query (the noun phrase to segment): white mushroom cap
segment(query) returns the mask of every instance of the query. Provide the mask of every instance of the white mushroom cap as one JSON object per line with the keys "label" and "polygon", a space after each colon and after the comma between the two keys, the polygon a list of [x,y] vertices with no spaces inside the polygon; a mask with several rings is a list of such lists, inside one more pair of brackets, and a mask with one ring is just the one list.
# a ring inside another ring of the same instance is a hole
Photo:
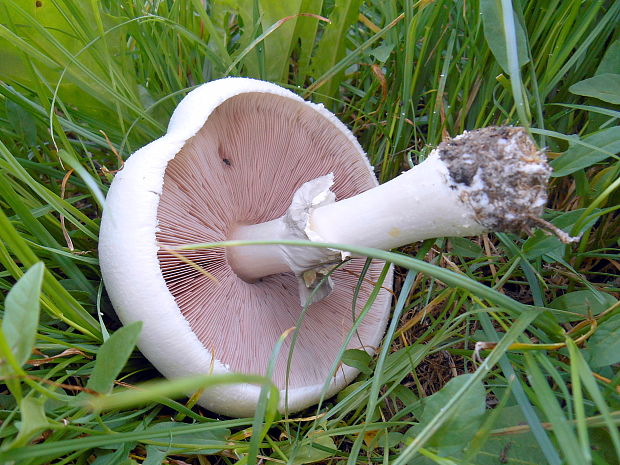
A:
{"label": "white mushroom cap", "polygon": [[[272,348],[280,334],[294,325],[301,311],[295,277],[291,274],[272,275],[252,284],[244,281],[232,272],[224,248],[192,251],[182,253],[216,278],[216,282],[159,247],[226,240],[237,225],[261,223],[284,215],[296,190],[304,183],[333,171],[335,182],[332,188],[338,199],[346,198],[378,185],[371,168],[357,140],[335,116],[321,106],[310,103],[274,84],[245,78],[226,78],[200,86],[185,97],[173,114],[166,135],[137,151],[129,158],[110,186],[101,226],[99,252],[102,272],[109,296],[122,322],[144,321],[138,348],[168,378],[208,373],[219,374],[233,372],[264,374]],[[288,412],[294,412],[318,402],[331,366],[352,324],[352,297],[364,260],[355,258],[332,276],[337,286],[331,295],[308,309],[295,346],[288,387]],[[253,415],[261,387],[252,385],[222,385],[205,391],[198,403],[210,410],[230,416]],[[389,313],[390,293],[383,289],[348,347],[375,350],[382,338]],[[280,410],[284,410],[284,392],[290,337],[279,355],[273,380],[282,391]],[[360,312],[384,264],[372,263],[359,295],[356,314]],[[343,365],[332,379],[327,398],[353,380],[358,371]],[[391,272],[383,285],[391,287]]]}

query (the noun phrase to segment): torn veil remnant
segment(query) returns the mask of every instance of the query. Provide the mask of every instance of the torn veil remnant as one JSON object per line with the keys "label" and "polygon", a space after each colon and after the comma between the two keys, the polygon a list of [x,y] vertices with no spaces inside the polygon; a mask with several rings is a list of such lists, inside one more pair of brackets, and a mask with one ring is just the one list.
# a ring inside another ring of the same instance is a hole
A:
{"label": "torn veil remnant", "polygon": [[[167,134],[131,155],[110,186],[100,232],[100,261],[106,289],[123,324],[141,319],[144,325],[138,345],[143,354],[167,377],[232,372],[264,375],[274,342],[290,327],[295,326],[308,296],[314,292],[315,300],[306,312],[293,350],[288,337],[276,361],[273,380],[281,391],[280,410],[297,411],[339,391],[358,374],[356,369],[342,365],[330,379],[330,369],[385,264],[372,262],[359,291],[357,308],[353,308],[354,294],[365,259],[353,257],[324,279],[344,257],[339,251],[309,247],[260,245],[180,251],[171,249],[183,245],[236,239],[259,240],[303,239],[389,249],[430,237],[475,235],[491,229],[513,230],[530,224],[526,217],[542,213],[549,168],[522,128],[495,128],[467,133],[441,145],[422,163],[380,187],[359,144],[345,126],[331,113],[274,84],[243,78],[226,78],[197,87],[179,104],[171,119]],[[208,409],[233,417],[253,414],[261,387],[245,383],[208,388],[198,402]],[[373,352],[380,345],[389,314],[392,275],[390,269],[382,288],[348,346]],[[331,382],[325,394],[322,387],[328,378]],[[293,355],[289,370],[287,358],[290,350]]]}

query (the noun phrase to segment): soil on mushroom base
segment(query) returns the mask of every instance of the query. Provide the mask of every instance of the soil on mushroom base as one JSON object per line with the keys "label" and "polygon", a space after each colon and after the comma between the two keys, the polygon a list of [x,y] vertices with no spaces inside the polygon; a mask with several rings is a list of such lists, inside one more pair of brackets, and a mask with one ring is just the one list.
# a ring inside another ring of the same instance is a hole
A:
{"label": "soil on mushroom base", "polygon": [[544,153],[539,151],[523,128],[511,127],[489,127],[467,132],[438,146],[439,156],[448,167],[450,187],[461,190],[462,200],[471,205],[476,215],[477,221],[489,230],[512,232],[527,231],[536,224],[531,218],[541,216],[547,198],[545,186],[550,175],[550,169],[546,166]]}

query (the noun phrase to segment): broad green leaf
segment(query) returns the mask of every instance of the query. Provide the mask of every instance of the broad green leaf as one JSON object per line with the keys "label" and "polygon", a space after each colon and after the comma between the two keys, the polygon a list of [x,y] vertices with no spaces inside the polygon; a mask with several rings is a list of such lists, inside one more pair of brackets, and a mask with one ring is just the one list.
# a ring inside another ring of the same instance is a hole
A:
{"label": "broad green leaf", "polygon": [[[502,15],[501,0],[480,0],[480,10],[482,17],[485,38],[488,45],[496,59],[505,73],[510,75],[509,68]],[[527,53],[526,40],[525,32],[518,20],[515,23],[517,42],[518,61],[521,67],[529,61]]]}
{"label": "broad green leaf", "polygon": [[300,465],[317,462],[321,461],[333,456],[333,452],[321,448],[331,449],[331,451],[339,450],[330,436],[320,436],[310,440],[306,440],[301,444],[295,443],[290,446],[286,446],[282,448],[283,453],[289,458],[288,465]]}
{"label": "broad green leaf", "polygon": [[114,381],[125,365],[135,346],[142,326],[142,322],[136,322],[118,329],[100,348],[97,355],[94,368],[86,387],[91,390],[101,393],[108,393],[112,389]]}
{"label": "broad green leaf", "polygon": [[[474,463],[477,465],[495,465],[499,464],[516,465],[538,465],[546,462],[545,458],[534,436],[530,430],[525,432],[516,432],[511,434],[489,435],[481,451],[476,455]],[[517,427],[521,425],[526,424],[526,420],[519,406],[516,405],[503,408],[494,427],[496,431],[502,428]]]}
{"label": "broad green leaf", "polygon": [[43,262],[39,262],[31,267],[19,280],[8,293],[5,303],[5,311],[2,323],[2,330],[13,353],[17,362],[21,365],[25,363],[31,355],[35,342],[40,310],[40,296],[44,270]]}
{"label": "broad green leaf", "polygon": [[[314,47],[317,40],[317,34],[319,30],[319,26],[320,22],[315,19],[310,17],[300,18],[296,23],[296,28],[293,38],[300,41],[299,55],[297,59],[298,77],[298,83],[304,83],[309,72],[309,67]],[[320,15],[323,4],[323,0],[303,0],[300,9],[300,13],[308,13]]]}
{"label": "broad green leaf", "polygon": [[[4,63],[0,70],[0,77],[8,82],[14,79],[21,83],[32,83],[33,78],[23,57],[28,56],[45,69],[43,77],[57,76],[61,68],[50,56],[49,50],[37,50],[36,32],[30,28],[20,28],[19,34],[12,30],[11,26],[17,24],[24,23],[22,16],[19,12],[9,8],[3,3],[0,7],[0,62]],[[60,24],[61,18],[55,16],[54,12],[59,13],[51,2],[42,9],[44,14],[38,11],[37,18],[44,27],[50,27],[57,31],[67,31]],[[22,7],[30,15],[34,15],[36,7],[34,2],[20,2]],[[46,12],[50,12],[50,17],[44,18]],[[63,33],[64,39],[68,38],[67,34]]]}
{"label": "broad green leaf", "polygon": [[452,246],[452,251],[453,253],[462,257],[473,258],[477,258],[483,256],[483,251],[481,247],[477,244],[470,240],[465,238],[455,237],[451,237],[450,242]]}
{"label": "broad green leaf", "polygon": [[[460,404],[452,413],[451,417],[441,426],[428,442],[427,445],[438,448],[439,454],[458,454],[467,446],[474,436],[482,423],[486,407],[486,393],[482,383],[475,383],[464,395]],[[424,410],[419,424],[411,429],[414,434],[420,430],[437,415],[443,415],[445,405],[473,375],[465,374],[452,379],[438,392],[427,398],[424,403]]]}
{"label": "broad green leaf", "polygon": [[593,97],[612,104],[620,104],[620,74],[604,73],[581,81],[572,85],[568,90],[574,94],[589,97]]}
{"label": "broad green leaf", "polygon": [[565,176],[579,170],[590,166],[605,159],[614,154],[620,152],[620,126],[614,126],[589,135],[581,140],[587,145],[576,143],[557,159],[553,160],[550,164],[554,170],[553,175],[555,177]]}
{"label": "broad green leaf", "polygon": [[167,450],[163,450],[163,449],[157,446],[150,445],[146,445],[145,450],[146,448],[146,459],[142,463],[142,465],[161,465],[168,454]]}
{"label": "broad green leaf", "polygon": [[[252,41],[275,25],[279,26],[246,54],[242,62],[245,67],[245,71],[248,76],[279,82],[287,82],[290,62],[290,54],[298,40],[300,31],[296,24],[313,23],[315,31],[317,26],[317,19],[297,16],[300,13],[310,13],[319,14],[321,5],[310,5],[310,12],[307,7],[308,1],[292,0],[285,2],[270,2],[262,1],[258,2],[260,20],[258,25],[254,24],[255,20],[253,13],[255,0],[217,0],[212,4],[213,15],[222,32],[226,29],[225,21],[226,13],[232,13],[240,16],[245,26],[240,32],[241,36],[239,40],[241,52],[253,43]],[[261,75],[258,50],[263,49],[262,56],[264,63],[264,74]],[[313,41],[315,35],[311,33]],[[255,27],[260,25],[260,30]]]}
{"label": "broad green leaf", "polygon": [[365,374],[369,374],[373,372],[369,365],[372,359],[370,355],[366,352],[362,350],[354,349],[350,349],[345,351],[341,360],[343,364],[354,368]]}
{"label": "broad green leaf", "polygon": [[589,363],[592,368],[596,368],[610,365],[620,363],[620,314],[617,314],[604,322],[597,330],[593,336],[589,339],[587,353],[589,359]]}
{"label": "broad green leaf", "polygon": [[[347,47],[347,32],[350,26],[357,20],[362,0],[336,0],[334,8],[329,17],[331,23],[326,26],[320,41],[315,55],[312,61],[312,76],[316,79],[326,72],[342,59],[345,55]],[[319,93],[329,96],[335,96],[344,73],[340,72],[329,80],[324,86],[320,87]]]}
{"label": "broad green leaf", "polygon": [[592,446],[593,463],[598,464],[612,464],[617,462],[618,458],[614,450],[614,446],[609,431],[603,428],[594,428],[589,430],[589,434]]}
{"label": "broad green leaf", "polygon": [[385,42],[370,51],[370,54],[374,56],[380,63],[385,63],[389,57],[393,49],[395,44],[393,43]]}
{"label": "broad green leaf", "polygon": [[394,397],[398,399],[406,405],[409,405],[419,400],[419,397],[413,392],[412,388],[405,386],[401,384],[394,387],[391,391],[390,397]]}
{"label": "broad green leaf", "polygon": [[616,74],[620,72],[620,40],[615,40],[608,48],[599,65],[597,69],[595,74],[598,75],[608,73],[614,73]]}
{"label": "broad green leaf", "polygon": [[[264,42],[265,52],[265,74],[264,79],[276,81],[286,82],[290,63],[289,56],[296,40],[295,33],[295,26],[298,21],[311,21],[315,23],[318,21],[312,18],[294,17],[285,22],[276,30],[266,38]],[[288,0],[285,2],[271,1],[264,1],[260,2],[261,8],[261,20],[264,31],[270,26],[285,18],[299,14],[302,0]]]}
{"label": "broad green leaf", "polygon": [[565,294],[553,300],[549,305],[549,307],[559,310],[565,311],[561,313],[554,313],[559,322],[579,321],[582,320],[590,314],[594,316],[602,312],[618,301],[611,295],[600,291],[598,295],[603,297],[602,303],[593,292],[589,290],[581,290]]}
{"label": "broad green leaf", "polygon": [[21,421],[19,427],[19,432],[15,440],[11,445],[11,447],[17,447],[22,446],[29,442],[35,434],[47,428],[49,424],[45,414],[44,407],[45,399],[26,397],[20,403],[20,407]]}
{"label": "broad green leaf", "polygon": [[[65,76],[59,88],[60,98],[84,109],[99,117],[109,117],[102,102],[110,101],[106,91],[92,80],[94,74],[105,81],[111,70],[105,68],[112,63],[101,57],[101,43],[128,66],[131,58],[119,52],[124,40],[119,29],[106,35],[89,48],[85,46],[99,35],[95,25],[101,20],[109,28],[119,23],[119,19],[105,14],[97,8],[84,7],[73,11],[80,16],[73,17],[67,16],[67,8],[52,1],[19,1],[11,8],[0,5],[0,64],[0,80],[36,88],[36,82],[41,81],[48,85],[55,85],[59,80],[62,71],[66,65],[69,71]],[[133,80],[132,73],[126,73],[122,76],[128,82]],[[29,60],[37,66],[37,73],[32,73]]]}

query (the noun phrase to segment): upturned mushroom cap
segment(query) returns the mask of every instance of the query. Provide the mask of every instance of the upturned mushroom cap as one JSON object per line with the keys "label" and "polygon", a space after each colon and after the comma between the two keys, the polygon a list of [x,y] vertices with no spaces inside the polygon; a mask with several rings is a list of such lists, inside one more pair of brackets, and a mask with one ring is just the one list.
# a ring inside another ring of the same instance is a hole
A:
{"label": "upturned mushroom cap", "polygon": [[[135,152],[115,178],[108,193],[101,226],[99,251],[102,272],[109,298],[122,322],[144,321],[138,347],[160,372],[170,378],[209,373],[230,373],[264,374],[275,341],[286,330],[294,326],[301,310],[296,279],[291,273],[269,276],[250,284],[233,273],[224,248],[183,251],[183,255],[195,265],[188,264],[165,247],[227,240],[237,226],[265,222],[284,215],[297,189],[306,182],[329,173],[335,173],[332,189],[338,199],[347,198],[378,185],[365,154],[351,133],[336,117],[320,105],[310,104],[291,92],[273,84],[244,78],[228,78],[204,84],[188,94],[174,112],[166,135]],[[356,316],[360,312],[384,264],[373,263],[364,279],[356,308],[352,309],[353,294],[365,260],[353,259],[333,274],[335,285],[332,295],[308,308],[295,345],[288,380],[288,412],[294,412],[318,402],[330,369]],[[231,416],[252,416],[259,396],[260,386],[243,384],[220,386],[206,390],[198,402],[209,410]],[[379,346],[389,314],[390,296],[388,289],[382,290],[348,347],[372,351]],[[280,407],[283,411],[290,337],[280,352],[272,381],[282,390]],[[340,366],[332,380],[326,396],[331,396],[354,379],[358,372],[349,366]],[[391,288],[391,271],[383,286]]]}

